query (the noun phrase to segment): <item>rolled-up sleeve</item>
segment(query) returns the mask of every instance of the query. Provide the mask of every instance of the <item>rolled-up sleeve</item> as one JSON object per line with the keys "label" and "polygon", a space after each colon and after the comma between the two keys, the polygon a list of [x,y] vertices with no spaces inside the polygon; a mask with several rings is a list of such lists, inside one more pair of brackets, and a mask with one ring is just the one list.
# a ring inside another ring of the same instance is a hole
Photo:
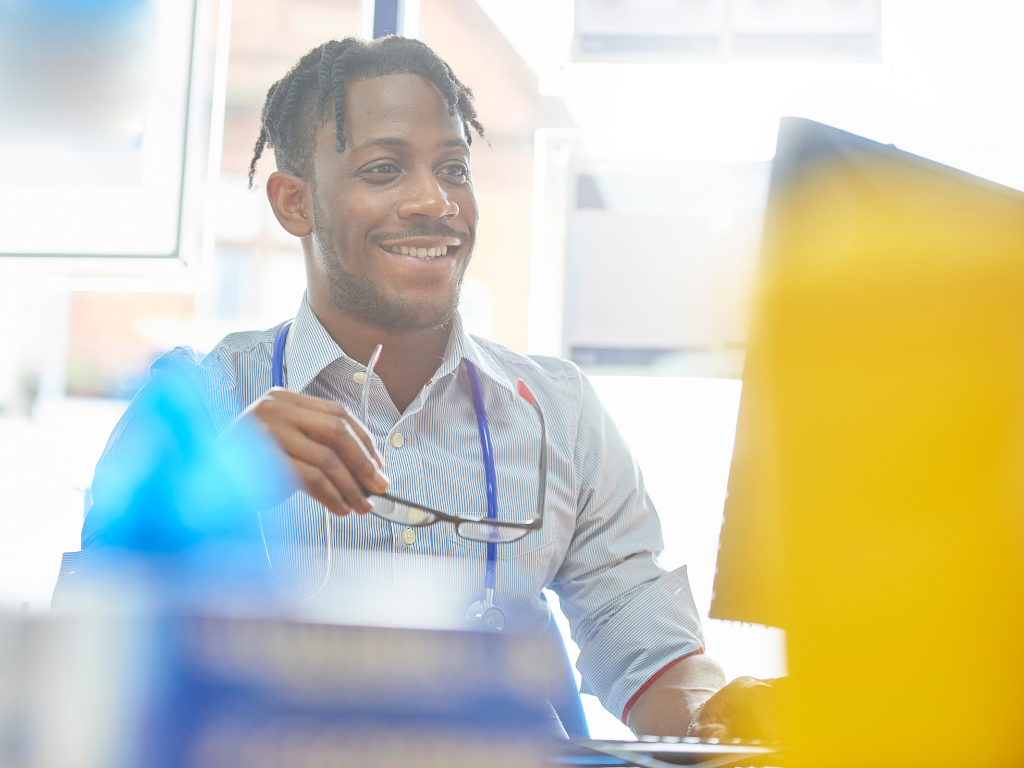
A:
{"label": "rolled-up sleeve", "polygon": [[669,573],[658,564],[657,557],[663,546],[660,522],[646,490],[639,467],[587,378],[579,373],[580,401],[581,405],[574,460],[577,483],[577,519],[572,543],[552,585],[572,628],[572,637],[581,649],[577,664],[583,680],[582,692],[596,695],[608,710],[624,718],[637,695],[649,681],[674,661],[702,650],[704,642],[698,613],[692,598],[685,567]]}

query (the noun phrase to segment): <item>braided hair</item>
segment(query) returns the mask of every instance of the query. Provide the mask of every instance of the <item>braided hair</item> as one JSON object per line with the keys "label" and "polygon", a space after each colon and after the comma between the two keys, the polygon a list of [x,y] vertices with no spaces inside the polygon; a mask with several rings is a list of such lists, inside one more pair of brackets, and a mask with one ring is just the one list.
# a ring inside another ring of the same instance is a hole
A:
{"label": "braided hair", "polygon": [[257,163],[266,147],[274,148],[277,168],[311,181],[313,151],[317,132],[327,122],[326,108],[333,98],[337,152],[344,152],[346,141],[343,130],[346,85],[361,80],[397,74],[417,74],[434,84],[440,92],[451,116],[458,115],[464,126],[467,142],[471,143],[470,127],[482,137],[484,132],[472,102],[472,92],[454,74],[450,66],[428,46],[417,40],[393,35],[369,41],[348,37],[340,41],[332,40],[308,52],[285,76],[270,87],[261,114],[261,125],[248,175],[251,189]]}

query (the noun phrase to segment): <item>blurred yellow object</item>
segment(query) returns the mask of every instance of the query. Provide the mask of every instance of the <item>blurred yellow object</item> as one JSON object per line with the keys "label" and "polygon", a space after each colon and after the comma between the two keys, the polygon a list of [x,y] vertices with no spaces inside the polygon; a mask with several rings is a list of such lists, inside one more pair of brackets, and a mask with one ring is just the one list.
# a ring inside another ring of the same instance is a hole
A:
{"label": "blurred yellow object", "polygon": [[901,766],[1021,765],[1024,753],[1024,194],[811,121],[786,117],[780,127],[757,294],[711,616],[770,624],[786,628],[792,693],[785,719],[793,766],[840,766],[870,763]]}

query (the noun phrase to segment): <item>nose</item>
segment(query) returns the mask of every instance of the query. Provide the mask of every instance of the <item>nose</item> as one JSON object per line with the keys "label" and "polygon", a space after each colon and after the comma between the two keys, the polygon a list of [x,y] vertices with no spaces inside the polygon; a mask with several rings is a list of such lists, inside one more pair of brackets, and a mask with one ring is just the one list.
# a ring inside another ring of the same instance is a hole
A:
{"label": "nose", "polygon": [[410,218],[423,217],[433,220],[455,217],[459,212],[459,207],[448,195],[431,169],[426,169],[409,177],[406,193],[400,203],[398,213],[401,218]]}

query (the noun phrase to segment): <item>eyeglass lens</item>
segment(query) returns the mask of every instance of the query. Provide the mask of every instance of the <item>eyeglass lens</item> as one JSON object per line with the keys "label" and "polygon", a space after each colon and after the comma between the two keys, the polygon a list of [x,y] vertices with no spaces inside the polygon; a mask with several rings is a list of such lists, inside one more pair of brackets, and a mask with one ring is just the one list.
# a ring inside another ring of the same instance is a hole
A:
{"label": "eyeglass lens", "polygon": [[522,538],[530,533],[532,529],[517,528],[505,525],[480,521],[459,524],[457,530],[458,535],[470,540],[487,543],[510,543]]}
{"label": "eyeglass lens", "polygon": [[372,506],[372,513],[387,520],[409,526],[422,526],[429,525],[437,521],[437,517],[432,513],[417,507],[395,502],[390,499],[378,496],[370,496],[369,500]]}
{"label": "eyeglass lens", "polygon": [[[412,527],[428,526],[440,520],[434,513],[411,505],[407,505],[384,497],[371,496],[372,513],[389,521]],[[530,530],[480,520],[463,522],[457,525],[457,533],[460,537],[475,541],[487,543],[509,543],[524,537]]]}

